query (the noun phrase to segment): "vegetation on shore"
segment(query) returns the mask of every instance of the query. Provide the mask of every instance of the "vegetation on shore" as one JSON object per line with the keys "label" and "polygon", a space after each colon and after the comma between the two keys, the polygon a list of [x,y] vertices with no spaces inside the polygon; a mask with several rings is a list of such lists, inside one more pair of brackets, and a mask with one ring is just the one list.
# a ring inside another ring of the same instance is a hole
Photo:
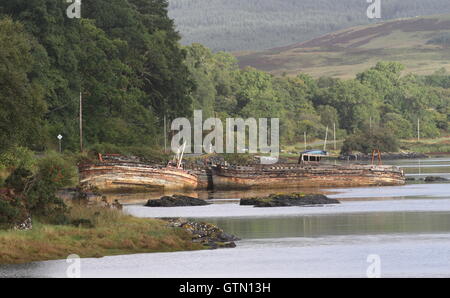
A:
{"label": "vegetation on shore", "polygon": [[[307,133],[308,139],[324,138],[328,126],[329,137],[335,125],[338,140],[378,128],[398,139],[414,138],[419,119],[422,138],[435,138],[449,133],[450,101],[450,76],[444,69],[431,75],[403,74],[404,65],[396,62],[381,62],[369,65],[353,78],[343,80],[330,77],[314,78],[307,74],[297,72],[295,77],[277,76],[252,68],[240,69],[237,60],[233,55],[223,52],[215,53],[200,44],[181,47],[173,22],[167,15],[167,2],[163,0],[101,0],[83,3],[82,19],[66,19],[66,3],[47,0],[28,1],[19,0],[0,4],[0,68],[0,79],[2,83],[0,121],[0,151],[14,150],[18,145],[41,153],[58,147],[57,134],[63,134],[62,149],[69,152],[79,152],[78,114],[80,89],[83,96],[84,149],[101,152],[134,154],[148,157],[149,161],[162,152],[164,134],[163,125],[178,117],[191,117],[194,109],[202,109],[204,118],[280,118],[280,144],[292,144],[303,140],[303,134]],[[38,7],[47,7],[42,12]]]}
{"label": "vegetation on shore", "polygon": [[431,155],[435,155],[450,154],[450,135],[445,137],[429,139],[425,139],[417,140],[418,139],[402,140],[400,143],[400,149],[407,150],[412,152],[423,153]]}
{"label": "vegetation on shore", "polygon": [[14,264],[66,258],[71,254],[76,254],[84,258],[95,258],[104,256],[156,252],[165,252],[200,249],[204,248],[201,244],[192,242],[192,235],[180,228],[169,227],[167,222],[161,220],[137,218],[124,214],[118,210],[99,207],[85,207],[76,205],[70,207],[68,218],[70,222],[75,222],[75,224],[61,225],[56,225],[34,222],[32,230],[26,231],[8,230],[0,231],[0,264]]}

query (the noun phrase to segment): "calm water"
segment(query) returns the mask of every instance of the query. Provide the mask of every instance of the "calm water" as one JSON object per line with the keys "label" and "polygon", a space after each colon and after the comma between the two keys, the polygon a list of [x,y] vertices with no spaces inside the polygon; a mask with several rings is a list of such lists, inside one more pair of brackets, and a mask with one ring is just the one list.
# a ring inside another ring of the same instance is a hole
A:
{"label": "calm water", "polygon": [[[215,223],[229,233],[235,234],[244,239],[237,243],[238,248],[204,251],[129,255],[82,260],[82,277],[270,277],[365,277],[368,266],[367,257],[376,253],[381,259],[381,277],[395,277],[450,276],[450,184],[444,183],[429,184],[415,183],[403,186],[366,188],[354,188],[326,190],[331,196],[341,200],[341,204],[316,207],[255,208],[251,206],[238,206],[238,198],[256,194],[248,192],[225,192],[192,194],[209,200],[215,204],[200,207],[150,208],[141,206],[150,196],[121,196],[120,201],[131,203],[124,209],[132,215],[144,217],[162,217],[181,216]],[[0,276],[40,276],[65,277],[68,264],[63,260],[28,264],[17,266],[0,266]],[[450,159],[440,159],[395,161],[410,176],[422,177],[430,175],[450,177]]]}

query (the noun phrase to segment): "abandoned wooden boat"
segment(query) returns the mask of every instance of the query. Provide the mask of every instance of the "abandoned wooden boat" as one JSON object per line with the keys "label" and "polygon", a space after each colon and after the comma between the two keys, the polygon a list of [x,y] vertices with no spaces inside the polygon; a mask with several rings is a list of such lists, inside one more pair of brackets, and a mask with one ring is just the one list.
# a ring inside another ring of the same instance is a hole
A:
{"label": "abandoned wooden boat", "polygon": [[368,186],[400,185],[405,184],[405,178],[403,172],[396,167],[390,166],[354,165],[349,166],[329,165],[276,164],[278,165],[230,166],[215,166],[212,171],[212,176],[214,188],[221,189],[252,188],[275,188],[298,187],[313,187],[317,186],[324,187],[328,186],[333,187]]}
{"label": "abandoned wooden boat", "polygon": [[90,163],[83,163],[78,166],[79,170],[80,184],[84,187],[94,187],[104,192],[139,191],[154,191],[177,190],[192,190],[202,186],[201,179],[198,179],[202,172],[196,172],[185,170],[181,167],[181,161],[176,163],[170,163],[166,165],[151,164],[113,154],[103,155],[99,154],[99,158],[98,162]]}
{"label": "abandoned wooden boat", "polygon": [[214,188],[221,189],[269,188],[308,187],[340,187],[363,186],[377,186],[400,185],[405,184],[406,179],[402,170],[394,166],[387,166],[381,165],[381,159],[378,165],[358,165],[354,164],[344,165],[320,164],[320,161],[326,154],[318,152],[304,152],[300,157],[298,164],[251,165],[247,166],[218,165],[212,168],[212,177]]}
{"label": "abandoned wooden boat", "polygon": [[161,190],[196,189],[198,186],[198,179],[197,175],[179,168],[169,166],[165,167],[161,166],[136,163],[100,162],[101,163],[83,164],[79,166],[80,184],[83,186],[93,186],[102,191],[132,191]]}

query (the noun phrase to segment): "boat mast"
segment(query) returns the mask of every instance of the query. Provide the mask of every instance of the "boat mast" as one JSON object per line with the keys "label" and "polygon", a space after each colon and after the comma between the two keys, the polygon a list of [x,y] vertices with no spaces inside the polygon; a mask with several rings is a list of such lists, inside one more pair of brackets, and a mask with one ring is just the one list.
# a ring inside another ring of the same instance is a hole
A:
{"label": "boat mast", "polygon": [[177,168],[181,168],[181,165],[184,153],[186,146],[186,140],[183,144],[182,148],[181,153],[178,159]]}
{"label": "boat mast", "polygon": [[326,128],[326,133],[324,143],[323,150],[326,151],[327,140],[328,136],[328,125]]}

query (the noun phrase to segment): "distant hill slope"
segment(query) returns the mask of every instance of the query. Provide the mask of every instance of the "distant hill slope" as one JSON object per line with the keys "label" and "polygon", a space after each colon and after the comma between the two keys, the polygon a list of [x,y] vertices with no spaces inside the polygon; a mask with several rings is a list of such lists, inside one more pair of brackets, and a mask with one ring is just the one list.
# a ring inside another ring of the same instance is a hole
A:
{"label": "distant hill slope", "polygon": [[333,33],[301,43],[261,52],[236,53],[242,67],[250,66],[279,75],[285,73],[289,75],[294,75],[300,72],[308,73],[316,77],[323,76],[329,76],[345,78],[352,77],[357,73],[373,65],[379,60],[399,61],[407,66],[407,71],[426,74],[443,67],[450,71],[450,15],[444,15],[412,18],[385,22],[372,25],[355,27]]}
{"label": "distant hill slope", "polygon": [[[318,36],[353,26],[374,23],[367,18],[366,12],[369,5],[366,0],[169,0],[169,16],[174,19],[178,30],[182,34],[182,44],[190,44],[194,42],[202,43],[215,51],[230,51],[263,50],[309,40]],[[431,15],[441,13],[450,13],[450,5],[449,0],[381,0],[383,21],[399,18]]]}

